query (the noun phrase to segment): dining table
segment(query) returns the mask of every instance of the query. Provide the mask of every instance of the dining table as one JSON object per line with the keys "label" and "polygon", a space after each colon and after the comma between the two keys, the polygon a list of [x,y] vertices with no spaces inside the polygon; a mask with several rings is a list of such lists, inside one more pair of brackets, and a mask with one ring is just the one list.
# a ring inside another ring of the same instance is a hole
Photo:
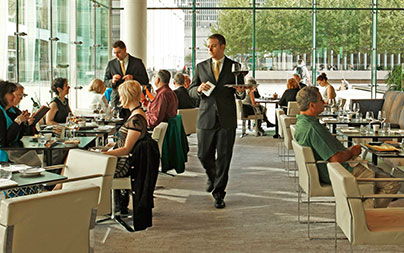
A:
{"label": "dining table", "polygon": [[6,147],[0,148],[5,151],[20,150],[28,150],[43,151],[46,158],[47,165],[52,165],[52,151],[57,150],[67,150],[76,148],[83,149],[87,149],[96,146],[95,144],[96,136],[76,137],[74,138],[80,143],[76,144],[69,144],[62,141],[53,140],[54,142],[50,145],[46,145],[38,143],[38,139],[33,136],[23,136],[20,141],[14,143]]}
{"label": "dining table", "polygon": [[[354,138],[365,139],[371,139],[373,143],[377,143],[382,139],[397,139],[400,143],[404,136],[404,129],[392,129],[386,132],[382,131],[378,131],[376,132],[372,130],[368,131],[363,131],[361,132],[359,127],[342,127],[337,129],[337,135],[347,138],[348,142],[348,146],[352,146]],[[372,161],[376,166],[378,157],[385,157],[385,156],[402,158],[397,155],[402,153],[400,152],[394,152],[390,154],[387,152],[378,152],[375,150],[371,150],[367,149],[372,155]],[[403,156],[404,158],[404,153]]]}
{"label": "dining table", "polygon": [[[328,126],[330,126],[331,132],[336,135],[336,130],[338,126],[345,125],[349,127],[359,127],[362,125],[368,125],[369,123],[370,122],[365,119],[360,119],[342,118],[330,116],[326,116],[319,118],[319,122]],[[381,124],[378,122],[374,122],[370,124]]]}
{"label": "dining table", "polygon": [[[281,101],[277,98],[272,97],[266,98],[267,97],[263,97],[255,99],[255,103],[256,102],[260,104],[264,104],[267,112],[267,104],[275,104],[275,109],[279,107],[279,101]],[[276,116],[276,110],[275,112],[275,135],[272,137],[277,138],[279,137],[279,125],[278,120]]]}

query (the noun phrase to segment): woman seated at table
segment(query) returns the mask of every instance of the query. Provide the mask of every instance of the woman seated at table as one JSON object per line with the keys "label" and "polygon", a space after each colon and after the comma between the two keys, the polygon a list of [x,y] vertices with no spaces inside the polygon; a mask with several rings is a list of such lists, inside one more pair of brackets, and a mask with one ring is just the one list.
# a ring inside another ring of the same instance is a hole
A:
{"label": "woman seated at table", "polygon": [[[256,86],[257,84],[255,79],[251,78],[250,78],[248,79],[247,80],[247,84],[253,85],[252,87],[247,90],[247,96],[243,99],[242,104],[243,102],[243,112],[245,117],[256,114],[255,113],[254,111],[255,109],[258,113],[263,114],[263,121],[265,121],[267,125],[267,127],[274,127],[275,125],[270,122],[269,121],[266,115],[266,108],[255,101],[255,91],[257,90]],[[258,120],[258,130],[261,135],[264,135],[264,131],[261,126],[262,122],[261,120]]]}
{"label": "woman seated at table", "polygon": [[106,90],[106,88],[102,80],[98,79],[94,79],[90,84],[89,90],[92,96],[90,107],[93,110],[101,110],[104,112],[106,112],[108,105],[108,103],[104,93]]}
{"label": "woman seated at table", "polygon": [[46,116],[46,125],[55,125],[61,123],[66,123],[66,119],[68,115],[71,111],[70,107],[68,103],[67,95],[69,92],[70,87],[68,84],[67,79],[63,78],[57,78],[52,82],[51,89],[57,96],[51,100],[50,106],[49,104],[50,109]]}
{"label": "woman seated at table", "polygon": [[317,78],[317,82],[321,87],[325,88],[321,94],[323,98],[325,104],[328,104],[331,100],[334,104],[335,102],[336,93],[334,88],[328,81],[327,75],[325,73],[321,73]]}
{"label": "woman seated at table", "polygon": [[[26,150],[11,150],[7,151],[9,160],[14,163],[21,164],[25,164],[31,166],[41,166],[42,163],[36,152],[32,150],[28,151]],[[11,107],[7,111],[8,116],[14,121],[16,118],[22,114],[27,114],[27,110],[21,111],[18,107],[24,95],[24,88],[21,84],[17,83],[16,84],[17,89],[14,93],[14,98]],[[19,135],[17,139],[19,140],[23,136],[29,135],[33,135],[36,131],[36,130],[32,124],[35,118],[31,117],[27,121],[20,124],[20,131]]]}
{"label": "woman seated at table", "polygon": [[[147,130],[147,125],[146,116],[142,109],[140,102],[141,96],[141,86],[136,80],[129,80],[120,85],[118,89],[119,96],[119,100],[123,107],[130,110],[130,115],[124,125],[119,129],[118,136],[118,140],[113,149],[103,153],[110,155],[119,156],[123,156],[127,155],[131,152],[137,141],[142,139],[146,136]],[[116,209],[120,209],[122,215],[128,212],[129,196],[129,191],[123,190],[119,190],[114,192],[116,199],[119,199],[119,206],[116,206]],[[114,176],[116,178],[126,177],[130,175],[128,159],[119,157],[117,167]]]}
{"label": "woman seated at table", "polygon": [[[7,110],[11,108],[14,104],[14,92],[18,89],[15,83],[0,80],[0,147],[5,147],[9,145],[18,140],[22,137],[22,129],[21,125],[26,122],[30,119],[30,114],[26,111],[24,111],[13,120],[10,117],[7,113]],[[4,151],[0,150],[0,162],[8,162],[8,154]]]}
{"label": "woman seated at table", "polygon": [[[16,118],[24,112],[25,112],[26,114],[27,110],[22,111],[19,109],[19,105],[23,98],[27,94],[24,94],[24,88],[21,84],[17,83],[16,82],[16,87],[17,87],[16,91],[14,93],[14,97],[13,104],[7,111],[7,113],[12,120]],[[33,135],[36,133],[36,129],[32,125],[34,118],[31,117],[25,124],[21,124],[22,131],[23,135]]]}
{"label": "woman seated at table", "polygon": [[[300,88],[299,84],[295,78],[289,78],[287,84],[287,88],[284,92],[279,102],[279,105],[287,108],[289,100],[290,101],[296,101],[296,96]],[[287,110],[287,109],[284,108],[285,114]]]}

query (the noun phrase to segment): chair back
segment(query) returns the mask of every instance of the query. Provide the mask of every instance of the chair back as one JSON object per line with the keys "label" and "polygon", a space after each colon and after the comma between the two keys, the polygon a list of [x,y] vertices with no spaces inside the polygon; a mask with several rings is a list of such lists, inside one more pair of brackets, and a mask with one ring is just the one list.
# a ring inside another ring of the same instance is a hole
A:
{"label": "chair back", "polygon": [[294,124],[289,126],[291,127],[290,128],[292,139],[295,140],[294,133],[295,135],[296,125]]}
{"label": "chair back", "polygon": [[110,194],[112,182],[117,162],[117,157],[113,156],[105,155],[101,153],[92,152],[78,149],[71,149],[69,152],[64,171],[64,175],[71,178],[88,175],[101,174],[104,176],[96,178],[67,183],[63,184],[63,189],[73,189],[79,186],[93,184],[101,188],[100,189],[99,204],[97,214],[99,216],[111,213],[111,199]]}
{"label": "chair back", "polygon": [[[338,225],[344,233],[348,240],[355,244],[355,236],[351,239],[351,229],[353,229],[352,234],[362,237],[366,237],[367,232],[369,232],[367,226],[364,208],[361,199],[346,199],[349,197],[360,197],[361,195],[357,182],[354,176],[339,163],[328,163],[327,165],[332,186],[335,195],[336,207],[336,221]],[[353,222],[351,228],[351,218]]]}
{"label": "chair back", "polygon": [[164,138],[161,157],[162,165],[162,172],[166,172],[171,169],[175,169],[177,173],[183,173],[185,170],[185,162],[187,162],[187,155],[189,150],[188,141],[184,129],[182,122],[181,115],[176,115],[176,117],[170,118],[168,121],[168,125],[166,134]]}
{"label": "chair back", "polygon": [[196,129],[198,113],[199,109],[197,108],[191,108],[189,109],[179,109],[177,110],[177,114],[182,116],[182,120],[184,128],[186,135],[189,135],[193,133],[196,133]]}
{"label": "chair back", "polygon": [[277,108],[276,111],[276,115],[278,123],[278,133],[281,138],[285,137],[284,136],[283,130],[282,128],[282,124],[280,119],[280,115],[281,115],[285,114],[283,109],[281,108]]}
{"label": "chair back", "polygon": [[238,99],[234,100],[236,101],[236,110],[237,118],[238,120],[242,120],[245,119],[243,113],[243,105],[242,100]]}
{"label": "chair back", "polygon": [[95,215],[98,202],[99,187],[93,185],[89,185],[84,187],[77,187],[74,189],[65,189],[7,199],[1,201],[0,230],[2,252],[24,253],[27,252],[93,252],[89,249],[90,243],[90,230],[94,228],[95,222]]}
{"label": "chair back", "polygon": [[160,155],[161,157],[162,153],[162,150],[163,144],[167,129],[168,125],[168,123],[164,122],[162,122],[154,128],[152,134],[152,139],[156,141],[157,141],[159,149]]}
{"label": "chair back", "polygon": [[286,148],[286,149],[291,150],[293,149],[292,144],[291,142],[293,138],[292,135],[290,128],[290,125],[295,124],[296,124],[297,118],[295,117],[291,117],[287,115],[280,115],[280,117],[282,129],[284,140],[284,144]]}
{"label": "chair back", "polygon": [[312,150],[310,147],[302,146],[292,139],[292,144],[295,155],[299,173],[299,184],[302,189],[310,196],[333,196],[332,189],[330,185],[323,185],[320,183],[317,166],[315,162],[316,161]]}
{"label": "chair back", "polygon": [[298,108],[297,102],[293,101],[289,101],[288,104],[287,111],[287,115],[290,116],[295,116],[300,113],[299,106]]}

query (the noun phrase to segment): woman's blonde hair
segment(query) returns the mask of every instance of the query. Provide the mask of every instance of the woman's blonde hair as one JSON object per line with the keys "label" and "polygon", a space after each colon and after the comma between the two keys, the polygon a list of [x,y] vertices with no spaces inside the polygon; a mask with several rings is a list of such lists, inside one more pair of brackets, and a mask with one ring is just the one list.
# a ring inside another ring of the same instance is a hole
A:
{"label": "woman's blonde hair", "polygon": [[287,85],[287,89],[294,89],[299,88],[299,85],[297,81],[295,80],[297,79],[291,78],[289,79],[288,80]]}
{"label": "woman's blonde hair", "polygon": [[132,101],[137,102],[139,102],[141,98],[141,86],[139,82],[135,80],[128,80],[121,84],[118,88],[118,92],[121,99],[122,106],[123,105],[127,104]]}
{"label": "woman's blonde hair", "polygon": [[93,91],[100,94],[104,93],[104,89],[105,87],[103,81],[99,79],[95,79],[91,81],[89,89],[90,92]]}

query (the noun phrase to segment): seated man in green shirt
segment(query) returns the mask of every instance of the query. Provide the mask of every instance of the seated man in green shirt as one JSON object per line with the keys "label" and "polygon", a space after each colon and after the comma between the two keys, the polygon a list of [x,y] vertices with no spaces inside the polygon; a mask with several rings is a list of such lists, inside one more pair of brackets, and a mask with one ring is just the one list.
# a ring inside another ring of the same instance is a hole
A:
{"label": "seated man in green shirt", "polygon": [[[356,177],[361,178],[372,178],[376,175],[372,170],[360,165],[352,168],[345,162],[356,156],[360,155],[361,151],[361,145],[355,145],[345,149],[342,143],[333,136],[327,128],[319,123],[317,117],[324,109],[324,102],[317,87],[309,86],[303,88],[297,93],[296,100],[300,110],[300,115],[297,115],[297,120],[295,134],[295,138],[298,143],[303,146],[307,146],[312,148],[315,159],[332,162],[339,162],[350,172]],[[397,193],[400,188],[400,183],[394,182],[378,182],[376,185],[376,193],[391,194]],[[319,174],[320,182],[330,185],[330,181],[326,164],[317,164]],[[376,202],[376,207],[386,207],[390,204],[390,199],[378,199]],[[377,175],[377,177],[383,177],[383,175]]]}

